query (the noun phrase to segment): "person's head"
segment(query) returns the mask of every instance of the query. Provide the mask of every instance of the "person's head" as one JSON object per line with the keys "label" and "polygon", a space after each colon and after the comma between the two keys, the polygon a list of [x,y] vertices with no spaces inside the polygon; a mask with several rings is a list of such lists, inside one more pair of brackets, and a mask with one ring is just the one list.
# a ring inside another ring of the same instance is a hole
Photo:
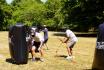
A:
{"label": "person's head", "polygon": [[39,33],[42,29],[42,26],[41,25],[37,25],[37,30]]}
{"label": "person's head", "polygon": [[42,29],[46,28],[46,25],[44,25],[43,24]]}
{"label": "person's head", "polygon": [[40,31],[37,27],[35,28],[31,28],[31,36],[34,37],[35,37],[36,32],[38,32],[39,34]]}
{"label": "person's head", "polygon": [[39,28],[35,28],[37,29],[34,31],[39,32],[40,32],[40,29]]}
{"label": "person's head", "polygon": [[35,32],[36,28],[32,27],[31,30],[31,32]]}
{"label": "person's head", "polygon": [[44,29],[46,26],[47,25],[43,25]]}
{"label": "person's head", "polygon": [[16,25],[23,25],[23,23],[19,22],[17,22]]}
{"label": "person's head", "polygon": [[31,34],[33,38],[36,31],[36,28],[32,27],[31,30]]}
{"label": "person's head", "polygon": [[68,29],[70,28],[66,27],[63,27],[62,30],[63,28],[63,32],[64,32]]}

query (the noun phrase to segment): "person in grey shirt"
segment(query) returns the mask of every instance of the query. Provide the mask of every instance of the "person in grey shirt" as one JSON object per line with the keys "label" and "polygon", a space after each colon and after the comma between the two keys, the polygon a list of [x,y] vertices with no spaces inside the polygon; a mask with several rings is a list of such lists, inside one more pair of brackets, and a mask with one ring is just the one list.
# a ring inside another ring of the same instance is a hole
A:
{"label": "person in grey shirt", "polygon": [[73,56],[73,54],[72,50],[73,51],[72,49],[78,40],[74,33],[69,29],[66,29],[66,33],[65,31],[66,37],[63,39],[65,40],[61,40],[62,42],[67,44],[67,48],[68,56],[65,58],[69,60],[73,58],[72,54]]}

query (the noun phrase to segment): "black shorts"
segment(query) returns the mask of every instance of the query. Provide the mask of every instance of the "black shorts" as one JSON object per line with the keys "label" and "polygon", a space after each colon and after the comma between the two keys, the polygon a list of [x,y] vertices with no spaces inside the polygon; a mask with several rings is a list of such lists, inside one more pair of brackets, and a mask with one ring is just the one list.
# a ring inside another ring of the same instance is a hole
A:
{"label": "black shorts", "polygon": [[40,45],[40,42],[38,42],[34,41],[33,46],[35,46],[36,50],[35,48],[35,52],[39,52],[38,49]]}
{"label": "black shorts", "polygon": [[44,43],[47,43],[48,39],[46,39],[45,41],[44,39]]}

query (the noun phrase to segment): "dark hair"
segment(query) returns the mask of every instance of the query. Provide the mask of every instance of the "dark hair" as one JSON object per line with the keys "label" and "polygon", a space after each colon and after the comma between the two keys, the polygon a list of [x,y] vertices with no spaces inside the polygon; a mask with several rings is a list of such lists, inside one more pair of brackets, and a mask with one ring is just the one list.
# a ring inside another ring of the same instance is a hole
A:
{"label": "dark hair", "polygon": [[37,29],[40,29],[38,30],[42,29],[42,26],[41,25],[37,25]]}

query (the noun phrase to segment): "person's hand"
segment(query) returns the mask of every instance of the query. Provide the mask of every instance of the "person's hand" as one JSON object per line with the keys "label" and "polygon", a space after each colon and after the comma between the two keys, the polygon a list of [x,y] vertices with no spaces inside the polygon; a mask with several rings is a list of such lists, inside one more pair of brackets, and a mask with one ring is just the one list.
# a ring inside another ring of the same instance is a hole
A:
{"label": "person's hand", "polygon": [[63,41],[63,43],[67,43],[69,39],[70,38],[66,38],[66,36]]}
{"label": "person's hand", "polygon": [[38,50],[39,52],[41,48],[39,46]]}
{"label": "person's hand", "polygon": [[63,41],[63,43],[66,43],[66,41]]}
{"label": "person's hand", "polygon": [[63,44],[63,40],[61,38],[57,38],[62,42]]}

